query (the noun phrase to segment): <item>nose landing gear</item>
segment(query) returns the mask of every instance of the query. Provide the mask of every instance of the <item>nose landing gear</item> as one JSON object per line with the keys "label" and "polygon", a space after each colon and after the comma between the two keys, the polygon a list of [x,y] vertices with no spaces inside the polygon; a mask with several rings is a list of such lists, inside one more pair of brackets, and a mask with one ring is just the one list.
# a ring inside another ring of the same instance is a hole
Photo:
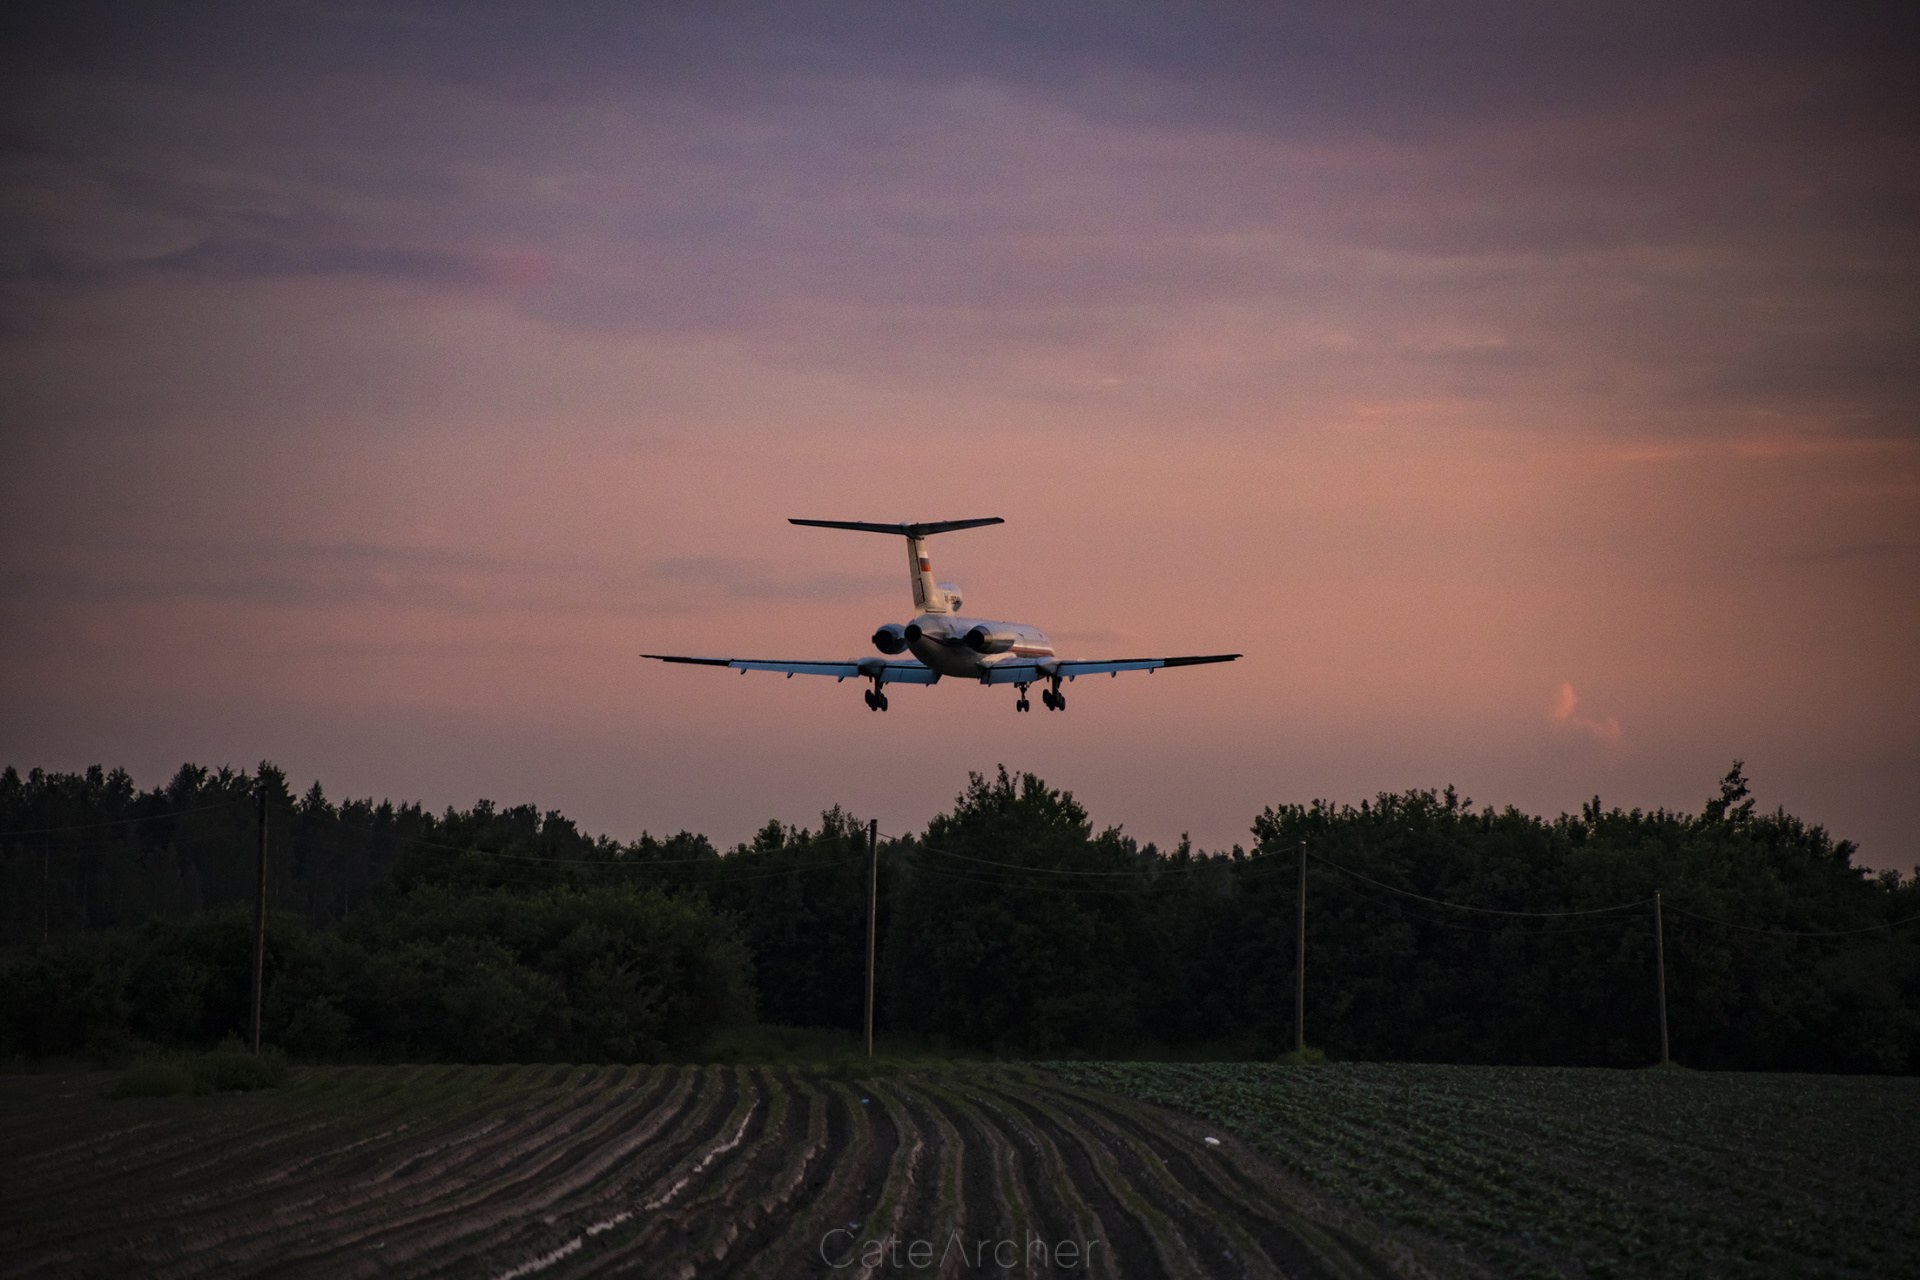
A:
{"label": "nose landing gear", "polygon": [[1030,705],[1027,695],[1029,683],[1020,683],[1015,686],[1020,694],[1016,702],[1016,712],[1023,713],[1030,711]]}

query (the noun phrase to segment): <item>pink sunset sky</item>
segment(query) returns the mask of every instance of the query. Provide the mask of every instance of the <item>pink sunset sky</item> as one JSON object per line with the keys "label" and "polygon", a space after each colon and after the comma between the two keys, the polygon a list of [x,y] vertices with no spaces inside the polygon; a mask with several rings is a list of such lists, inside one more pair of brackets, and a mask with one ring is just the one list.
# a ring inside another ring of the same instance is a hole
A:
{"label": "pink sunset sky", "polygon": [[[843,4],[27,5],[5,20],[0,273],[0,765],[125,768],[151,787],[184,762],[276,765],[342,796],[541,805],[620,839],[692,828],[724,844],[838,804],[902,833],[950,806],[970,770],[1032,770],[1141,840],[1240,843],[1263,806],[1453,783],[1476,801],[1552,815],[1584,803],[1697,811],[1738,756],[1758,797],[1861,844],[1860,862],[1909,870],[1920,849],[1920,121],[1913,18],[1766,5],[887,3]],[[935,539],[936,572],[966,586],[968,612],[1043,625],[1069,657],[1245,652],[1239,664],[1076,683],[1068,712],[1015,716],[1011,689],[899,688],[881,717],[848,685],[644,663],[644,652],[823,659],[862,656],[874,626],[911,615],[901,546],[871,535],[789,527],[786,517],[921,521],[999,515],[1008,524]]]}

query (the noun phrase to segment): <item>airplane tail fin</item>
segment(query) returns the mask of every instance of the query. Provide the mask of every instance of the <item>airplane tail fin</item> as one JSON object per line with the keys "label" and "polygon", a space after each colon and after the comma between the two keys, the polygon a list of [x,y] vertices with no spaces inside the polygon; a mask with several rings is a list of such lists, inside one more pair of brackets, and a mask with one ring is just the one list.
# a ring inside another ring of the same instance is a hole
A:
{"label": "airplane tail fin", "polygon": [[903,536],[908,540],[909,563],[915,605],[921,612],[946,613],[950,609],[948,595],[934,580],[924,538],[938,533],[1004,523],[1000,517],[917,523],[885,523],[854,521],[838,521],[789,518],[794,525],[875,532]]}

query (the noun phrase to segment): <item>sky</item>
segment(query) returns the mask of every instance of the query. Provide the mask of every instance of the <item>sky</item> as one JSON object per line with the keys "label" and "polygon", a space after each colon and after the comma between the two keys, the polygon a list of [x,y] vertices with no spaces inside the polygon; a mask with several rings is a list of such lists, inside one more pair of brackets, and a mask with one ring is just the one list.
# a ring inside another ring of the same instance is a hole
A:
{"label": "sky", "polygon": [[[1920,110],[1915,19],[1894,5],[1209,3],[439,4],[20,4],[0,24],[0,764],[73,771],[98,762],[158,786],[182,763],[278,766],[335,797],[538,805],[620,839],[694,829],[725,845],[837,804],[897,835],[950,808],[971,771],[1032,771],[1139,840],[1227,848],[1266,806],[1454,785],[1476,802],[1554,816],[1585,803],[1698,811],[1738,757],[1760,803],[1824,825],[1871,867],[1920,866]],[[901,547],[873,535],[792,527],[786,518],[1007,521],[931,542],[937,575],[965,586],[969,613],[1042,625],[1067,657],[1244,652],[1239,663],[1076,682],[1067,712],[1015,715],[1011,689],[898,688],[881,716],[848,684],[647,663],[641,652],[844,660],[912,611]]]}

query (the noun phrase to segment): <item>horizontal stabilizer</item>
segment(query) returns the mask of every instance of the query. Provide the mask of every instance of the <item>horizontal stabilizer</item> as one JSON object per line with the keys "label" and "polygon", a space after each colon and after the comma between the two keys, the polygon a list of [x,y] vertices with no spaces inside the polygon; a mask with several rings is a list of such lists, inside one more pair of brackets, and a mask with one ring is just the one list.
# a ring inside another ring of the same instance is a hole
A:
{"label": "horizontal stabilizer", "polygon": [[923,537],[942,532],[1004,523],[1001,517],[984,518],[920,523],[883,523],[856,521],[839,521],[790,518],[790,523],[795,525],[877,532],[912,537]]}

